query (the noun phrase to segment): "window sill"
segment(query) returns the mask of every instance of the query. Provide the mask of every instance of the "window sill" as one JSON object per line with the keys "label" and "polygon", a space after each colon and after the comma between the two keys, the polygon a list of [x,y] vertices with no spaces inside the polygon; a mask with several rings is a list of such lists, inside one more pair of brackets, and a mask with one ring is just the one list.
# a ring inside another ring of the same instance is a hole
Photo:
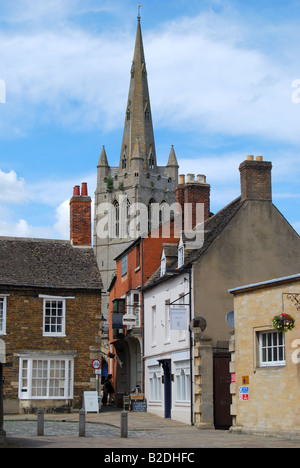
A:
{"label": "window sill", "polygon": [[43,334],[43,337],[46,338],[65,338],[68,336],[64,334],[65,335],[55,335],[47,334]]}

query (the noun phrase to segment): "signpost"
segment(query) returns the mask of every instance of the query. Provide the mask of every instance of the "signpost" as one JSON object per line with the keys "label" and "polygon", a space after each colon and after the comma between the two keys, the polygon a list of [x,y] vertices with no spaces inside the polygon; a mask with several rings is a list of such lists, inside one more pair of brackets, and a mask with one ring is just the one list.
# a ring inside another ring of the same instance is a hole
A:
{"label": "signpost", "polygon": [[[96,377],[96,388],[97,398],[99,395],[99,374],[101,377],[101,370],[102,364],[100,360],[96,359],[95,359],[92,364],[92,366],[94,370]],[[101,403],[101,402],[99,399],[98,407],[98,409]]]}

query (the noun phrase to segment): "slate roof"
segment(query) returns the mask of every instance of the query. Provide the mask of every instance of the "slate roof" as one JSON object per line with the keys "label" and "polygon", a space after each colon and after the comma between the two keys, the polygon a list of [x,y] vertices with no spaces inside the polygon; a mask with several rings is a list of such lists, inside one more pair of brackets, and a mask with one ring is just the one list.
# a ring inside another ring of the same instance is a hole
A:
{"label": "slate roof", "polygon": [[[166,281],[174,276],[174,275],[182,273],[183,270],[188,267],[200,258],[211,246],[216,238],[220,235],[227,225],[244,203],[244,201],[241,201],[241,196],[232,202],[206,221],[204,225],[204,245],[199,249],[185,251],[185,261],[183,267],[178,269],[176,273],[167,272],[162,278],[160,275],[160,267],[148,280],[143,289],[147,289],[160,282]],[[173,265],[168,265],[168,268],[173,268],[174,270],[177,266],[177,256],[176,259],[173,263]]]}
{"label": "slate roof", "polygon": [[48,288],[85,289],[101,290],[103,287],[100,273],[97,264],[93,248],[79,248],[73,247],[69,241],[46,240],[34,239],[10,238],[0,237],[0,285],[13,286],[26,286]]}

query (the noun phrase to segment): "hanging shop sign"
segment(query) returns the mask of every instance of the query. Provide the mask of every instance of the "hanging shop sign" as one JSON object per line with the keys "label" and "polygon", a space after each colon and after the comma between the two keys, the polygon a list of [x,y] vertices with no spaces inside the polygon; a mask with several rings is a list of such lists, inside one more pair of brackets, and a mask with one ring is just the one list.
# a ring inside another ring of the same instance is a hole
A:
{"label": "hanging shop sign", "polygon": [[187,311],[186,307],[170,307],[170,330],[187,330]]}
{"label": "hanging shop sign", "polygon": [[136,325],[136,315],[131,314],[127,314],[123,316],[123,326],[131,326],[135,327]]}

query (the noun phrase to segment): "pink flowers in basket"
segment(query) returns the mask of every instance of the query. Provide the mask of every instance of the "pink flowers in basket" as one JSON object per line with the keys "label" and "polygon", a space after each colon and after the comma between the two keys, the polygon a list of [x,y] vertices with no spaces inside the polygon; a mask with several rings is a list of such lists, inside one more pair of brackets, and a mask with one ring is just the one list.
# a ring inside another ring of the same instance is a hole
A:
{"label": "pink flowers in basket", "polygon": [[273,327],[276,331],[285,333],[295,328],[295,319],[289,315],[285,313],[280,314],[282,315],[274,316],[272,323]]}

